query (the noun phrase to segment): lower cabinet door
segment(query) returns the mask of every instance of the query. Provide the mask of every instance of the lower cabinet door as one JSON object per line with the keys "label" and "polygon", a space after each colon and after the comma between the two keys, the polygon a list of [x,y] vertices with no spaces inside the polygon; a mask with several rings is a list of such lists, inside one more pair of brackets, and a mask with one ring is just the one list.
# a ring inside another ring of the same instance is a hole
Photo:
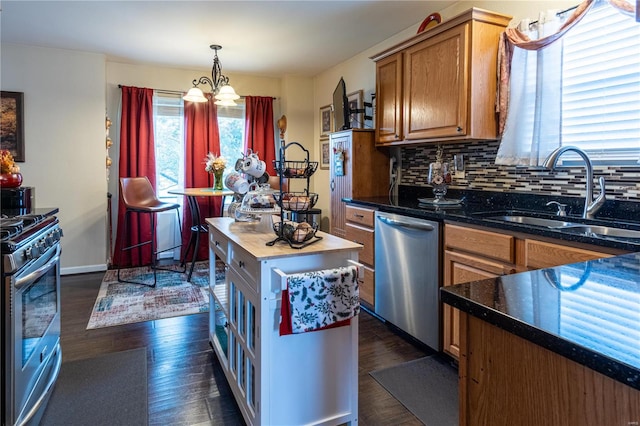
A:
{"label": "lower cabinet door", "polygon": [[[504,274],[505,265],[498,263],[489,261],[475,257],[445,250],[444,259],[444,286],[497,277]],[[443,350],[458,360],[460,339],[459,330],[459,310],[443,303]]]}

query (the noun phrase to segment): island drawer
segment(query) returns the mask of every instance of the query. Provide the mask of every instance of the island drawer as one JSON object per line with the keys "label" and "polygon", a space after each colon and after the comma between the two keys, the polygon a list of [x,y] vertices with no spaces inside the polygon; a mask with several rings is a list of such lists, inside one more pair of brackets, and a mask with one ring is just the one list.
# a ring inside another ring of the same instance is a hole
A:
{"label": "island drawer", "polygon": [[372,227],[374,226],[374,219],[375,211],[370,209],[363,208],[350,205],[346,205],[346,220],[352,222],[360,224],[365,226]]}
{"label": "island drawer", "polygon": [[230,260],[227,258],[229,246],[228,239],[220,233],[209,232],[209,244],[212,249],[217,256],[226,263]]}
{"label": "island drawer", "polygon": [[246,251],[237,245],[233,244],[230,250],[230,265],[248,284],[249,282],[257,293],[257,283],[260,283],[259,270],[260,263]]}

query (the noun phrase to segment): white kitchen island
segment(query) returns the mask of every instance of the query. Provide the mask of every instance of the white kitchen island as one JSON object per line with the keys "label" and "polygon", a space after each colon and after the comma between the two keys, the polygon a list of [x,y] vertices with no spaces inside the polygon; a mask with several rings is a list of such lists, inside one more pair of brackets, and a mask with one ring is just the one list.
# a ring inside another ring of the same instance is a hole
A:
{"label": "white kitchen island", "polygon": [[[291,425],[314,424],[321,425],[358,424],[358,317],[352,318],[349,325],[318,331],[280,336],[279,332],[282,274],[292,274],[346,266],[352,261],[357,261],[361,245],[318,231],[322,239],[302,249],[293,249],[285,242],[279,242],[272,246],[265,245],[277,237],[273,232],[264,233],[259,224],[235,221],[230,218],[209,218],[210,276],[210,340],[246,422],[251,425]],[[225,282],[215,281],[215,255],[226,265]]]}

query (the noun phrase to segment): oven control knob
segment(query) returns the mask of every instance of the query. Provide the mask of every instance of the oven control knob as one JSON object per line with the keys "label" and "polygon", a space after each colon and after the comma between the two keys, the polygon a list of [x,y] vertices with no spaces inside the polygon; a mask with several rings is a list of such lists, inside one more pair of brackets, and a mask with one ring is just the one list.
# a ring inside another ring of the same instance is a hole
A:
{"label": "oven control knob", "polygon": [[58,229],[53,230],[50,234],[54,242],[60,241],[62,234],[61,229],[58,228]]}
{"label": "oven control knob", "polygon": [[37,258],[40,254],[40,249],[37,244],[33,244],[33,245],[27,248],[25,252],[25,255],[28,260],[32,260]]}

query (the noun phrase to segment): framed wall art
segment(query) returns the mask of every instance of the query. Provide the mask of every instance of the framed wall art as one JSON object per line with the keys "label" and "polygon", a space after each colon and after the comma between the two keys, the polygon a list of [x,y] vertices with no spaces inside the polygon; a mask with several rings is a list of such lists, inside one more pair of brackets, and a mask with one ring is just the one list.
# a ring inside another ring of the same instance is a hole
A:
{"label": "framed wall art", "polygon": [[23,100],[23,92],[17,92],[1,91],[0,96],[0,149],[5,149],[10,151],[13,157],[16,162],[25,162],[24,133]]}
{"label": "framed wall art", "polygon": [[320,139],[320,144],[319,148],[320,156],[320,169],[330,169],[330,161],[331,157],[330,152],[330,143],[329,139]]}
{"label": "framed wall art", "polygon": [[363,90],[358,90],[347,95],[348,100],[349,112],[349,120],[350,128],[364,128],[364,119]]}
{"label": "framed wall art", "polygon": [[321,128],[320,135],[321,138],[328,138],[333,126],[333,120],[331,108],[331,105],[327,105],[320,108],[320,124]]}

